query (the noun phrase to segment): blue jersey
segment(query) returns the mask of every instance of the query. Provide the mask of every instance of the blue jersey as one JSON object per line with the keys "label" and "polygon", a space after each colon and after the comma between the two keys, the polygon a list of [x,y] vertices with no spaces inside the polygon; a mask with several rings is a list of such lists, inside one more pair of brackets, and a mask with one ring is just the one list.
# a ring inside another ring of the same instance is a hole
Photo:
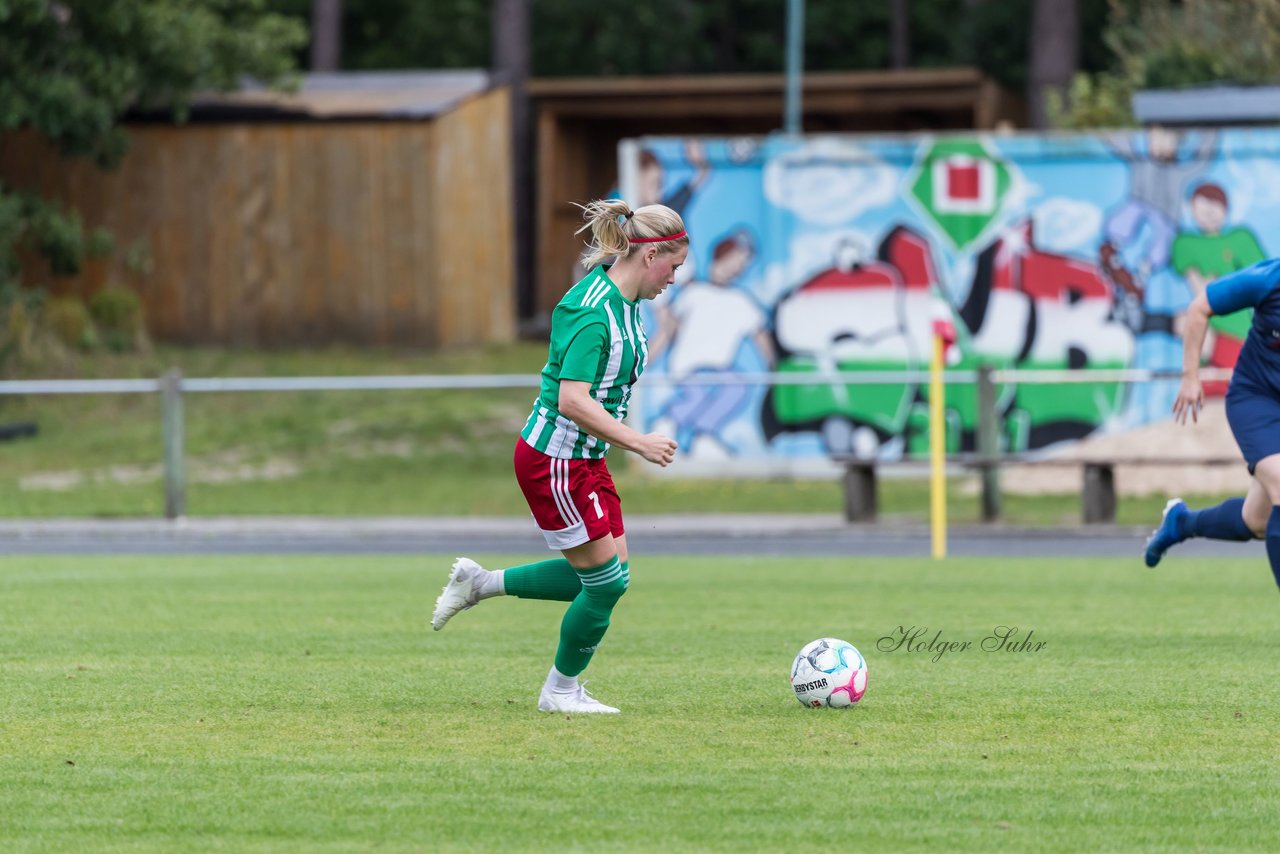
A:
{"label": "blue jersey", "polygon": [[1235,369],[1237,374],[1244,374],[1264,387],[1280,392],[1280,258],[1265,260],[1214,281],[1206,288],[1206,297],[1214,315],[1225,315],[1249,308],[1254,308],[1253,320]]}

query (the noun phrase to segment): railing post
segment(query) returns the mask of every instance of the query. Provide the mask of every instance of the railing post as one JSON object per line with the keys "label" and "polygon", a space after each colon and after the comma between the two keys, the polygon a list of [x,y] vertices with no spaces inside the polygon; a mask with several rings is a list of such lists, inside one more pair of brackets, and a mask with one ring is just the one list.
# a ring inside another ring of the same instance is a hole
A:
{"label": "railing post", "polygon": [[982,521],[989,522],[997,520],[1001,514],[1000,478],[998,464],[994,460],[1000,454],[999,441],[1000,417],[997,411],[996,392],[991,365],[983,364],[977,369],[977,449],[983,464],[980,469],[982,481],[981,498]]}
{"label": "railing post", "polygon": [[1109,524],[1115,522],[1117,504],[1115,486],[1114,467],[1111,463],[1086,461],[1083,470],[1082,512],[1084,524]]}
{"label": "railing post", "polygon": [[163,438],[165,497],[165,515],[169,520],[186,516],[186,491],[184,445],[184,426],[182,388],[182,373],[177,369],[170,369],[161,380],[163,418]]}
{"label": "railing post", "polygon": [[843,481],[844,495],[845,520],[849,522],[874,522],[878,514],[878,495],[876,467],[874,460],[851,460],[846,463]]}
{"label": "railing post", "polygon": [[803,128],[803,112],[802,107],[804,63],[804,32],[805,0],[788,0],[787,5],[784,100],[784,131],[789,135],[795,136],[801,133]]}

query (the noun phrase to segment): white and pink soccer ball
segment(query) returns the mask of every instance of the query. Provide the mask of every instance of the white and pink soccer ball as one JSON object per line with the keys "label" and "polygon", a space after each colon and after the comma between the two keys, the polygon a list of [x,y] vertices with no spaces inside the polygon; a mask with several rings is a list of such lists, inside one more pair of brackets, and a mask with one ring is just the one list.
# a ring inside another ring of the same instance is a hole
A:
{"label": "white and pink soccer ball", "polygon": [[806,645],[795,658],[791,672],[791,683],[797,699],[804,707],[817,707],[847,708],[857,703],[866,692],[868,671],[865,659],[851,643],[833,638],[821,638]]}

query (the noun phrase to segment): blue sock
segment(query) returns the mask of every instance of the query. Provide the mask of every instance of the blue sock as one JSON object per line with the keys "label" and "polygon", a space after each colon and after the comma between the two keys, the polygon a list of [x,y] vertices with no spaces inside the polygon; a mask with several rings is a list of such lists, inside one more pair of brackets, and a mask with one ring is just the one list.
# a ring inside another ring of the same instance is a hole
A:
{"label": "blue sock", "polygon": [[1273,506],[1266,528],[1266,549],[1272,571],[1278,586],[1280,586],[1280,506]]}
{"label": "blue sock", "polygon": [[[1243,519],[1242,513],[1244,498],[1231,498],[1216,506],[1197,511],[1190,511],[1180,524],[1180,533],[1185,537],[1201,537],[1220,540],[1239,541],[1253,540],[1254,534]],[[1267,536],[1270,537],[1270,527]]]}

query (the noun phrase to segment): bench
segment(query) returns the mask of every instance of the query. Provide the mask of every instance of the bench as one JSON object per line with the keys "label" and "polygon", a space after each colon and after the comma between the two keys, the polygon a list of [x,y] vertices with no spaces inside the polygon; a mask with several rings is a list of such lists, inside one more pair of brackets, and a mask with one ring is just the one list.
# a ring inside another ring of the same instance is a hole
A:
{"label": "bench", "polygon": [[[1117,505],[1114,468],[1121,466],[1245,465],[1240,457],[1191,458],[1149,457],[1046,458],[1023,454],[988,455],[962,453],[948,455],[946,462],[983,473],[981,500],[983,521],[992,522],[1000,517],[999,468],[1010,464],[1063,467],[1079,467],[1083,468],[1082,517],[1085,524],[1115,523]],[[844,517],[848,522],[873,522],[878,516],[878,487],[877,466],[882,465],[928,467],[929,459],[918,457],[888,462],[844,455],[833,455],[832,459],[843,467]]]}

